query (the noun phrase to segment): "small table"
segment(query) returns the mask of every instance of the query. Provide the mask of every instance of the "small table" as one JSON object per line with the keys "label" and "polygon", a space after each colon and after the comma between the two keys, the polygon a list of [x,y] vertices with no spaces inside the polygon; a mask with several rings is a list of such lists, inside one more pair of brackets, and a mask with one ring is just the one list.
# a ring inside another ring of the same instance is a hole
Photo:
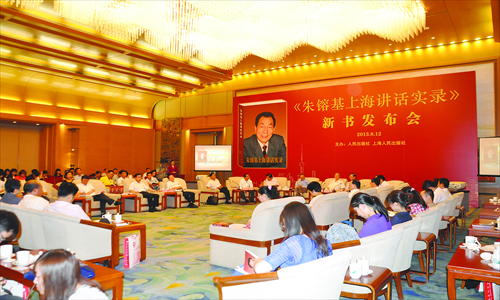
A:
{"label": "small table", "polygon": [[127,232],[138,231],[140,232],[141,256],[141,261],[146,259],[146,226],[144,223],[132,221],[125,221],[131,224],[122,226],[117,226],[113,232],[113,244],[112,242],[113,247],[112,251],[113,255],[113,260],[114,264],[112,268],[119,264],[119,259],[120,255],[119,250],[120,241],[119,240],[120,234]]}
{"label": "small table", "polygon": [[[123,280],[124,274],[123,272],[108,268],[91,263],[90,262],[82,261],[83,263],[87,265],[95,271],[95,277],[91,280],[94,280],[100,283],[104,290],[113,290],[113,300],[121,300],[123,297]],[[2,262],[0,266],[0,274],[5,278],[14,280],[22,284],[31,288],[34,286],[34,282],[25,278],[23,274],[31,270],[30,269],[20,270],[16,270],[12,269],[12,263],[4,263]],[[39,250],[32,250],[30,254],[37,255],[39,252]]]}
{"label": "small table", "polygon": [[[247,203],[242,204],[241,201],[241,192],[247,192],[249,193],[253,191],[254,193],[254,200],[253,204],[256,204],[257,192],[255,189],[251,190],[245,190],[237,189],[233,189],[232,192],[232,202],[235,203],[242,205],[244,205],[252,203],[253,202],[249,202],[250,200],[249,198]],[[249,197],[250,199],[250,196]]]}
{"label": "small table", "polygon": [[[176,208],[180,208],[176,206],[178,202],[177,200],[178,197],[182,199],[182,195],[177,193],[176,191],[171,191],[169,192],[163,192],[164,194],[164,198],[162,202],[162,208],[160,209],[165,210],[167,207],[167,197],[169,196],[173,196],[175,197],[174,201],[175,205],[173,206]],[[179,201],[180,205],[181,203],[181,201]]]}
{"label": "small table", "polygon": [[295,193],[294,189],[291,189],[287,190],[278,190],[278,192],[283,194],[283,198],[286,195],[291,197],[292,196],[293,196],[294,191]]}
{"label": "small table", "polygon": [[500,217],[500,208],[483,208],[479,216],[480,219],[490,219],[495,220]]}
{"label": "small table", "polygon": [[[363,286],[368,288],[372,291],[371,295],[373,300],[378,299],[378,295],[387,284],[386,299],[391,299],[392,294],[391,288],[391,284],[393,277],[391,270],[382,267],[370,266],[370,268],[373,272],[372,274],[360,277],[359,279],[352,279],[349,274],[349,267],[345,275],[344,284],[350,284],[359,286]],[[354,298],[353,294],[345,292],[341,292],[341,296],[345,297]]]}
{"label": "small table", "polygon": [[493,220],[487,219],[475,219],[471,225],[468,230],[469,235],[472,236],[487,237],[500,238],[500,231],[495,229],[491,226],[488,228],[474,228],[474,225],[484,224],[488,224]]}
{"label": "small table", "polygon": [[485,202],[485,204],[484,202],[482,206],[483,208],[484,209],[493,209],[500,208],[500,202],[494,203],[489,202]]}
{"label": "small table", "polygon": [[121,212],[124,213],[125,211],[125,200],[128,199],[133,199],[134,203],[134,212],[138,212],[141,210],[139,209],[138,211],[137,204],[137,195],[133,193],[128,193],[130,194],[122,194],[120,199],[122,203],[121,206]]}
{"label": "small table", "polygon": [[447,266],[448,272],[448,295],[449,299],[456,299],[456,294],[455,279],[460,279],[464,280],[471,279],[481,281],[492,282],[500,285],[500,270],[496,270],[488,266],[488,264],[483,262],[479,253],[475,253],[474,251],[466,249],[458,248]]}

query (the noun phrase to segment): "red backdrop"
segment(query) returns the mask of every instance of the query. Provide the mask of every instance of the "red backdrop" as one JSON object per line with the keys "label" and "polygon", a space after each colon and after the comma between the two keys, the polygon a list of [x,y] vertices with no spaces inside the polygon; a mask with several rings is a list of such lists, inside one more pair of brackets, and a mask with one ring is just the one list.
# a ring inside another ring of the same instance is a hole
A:
{"label": "red backdrop", "polygon": [[[234,130],[233,165],[233,175],[240,176],[247,171],[255,181],[262,181],[268,171],[277,176],[286,176],[295,180],[302,171],[308,177],[318,177],[322,180],[331,177],[338,171],[344,179],[351,172],[357,173],[359,179],[368,179],[382,173],[388,180],[403,180],[420,191],[423,180],[446,176],[451,181],[467,181],[469,186],[477,183],[477,133],[475,72],[458,73],[355,84],[237,97],[233,101],[233,111],[238,112],[238,105],[244,103],[282,99],[287,102],[287,169],[244,168],[239,166],[237,160],[239,148],[238,130]],[[234,112],[234,125],[238,128],[240,114]]]}

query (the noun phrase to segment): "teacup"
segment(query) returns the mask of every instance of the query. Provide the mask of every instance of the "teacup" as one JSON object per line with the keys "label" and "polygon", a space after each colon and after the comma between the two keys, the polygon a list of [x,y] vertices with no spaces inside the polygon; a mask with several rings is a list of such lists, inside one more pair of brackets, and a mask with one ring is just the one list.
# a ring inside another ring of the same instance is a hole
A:
{"label": "teacup", "polygon": [[368,275],[370,270],[370,267],[369,260],[364,257],[361,258],[356,261],[361,264],[361,271],[362,275]]}
{"label": "teacup", "polygon": [[4,245],[0,246],[0,257],[3,259],[7,259],[11,258],[13,251],[13,245],[9,244],[10,245]]}
{"label": "teacup", "polygon": [[351,278],[355,279],[359,279],[362,275],[362,268],[361,263],[355,262],[354,262],[350,264],[349,269],[349,274]]}
{"label": "teacup", "polygon": [[122,215],[118,214],[116,214],[115,217],[115,222],[118,223],[122,222]]}
{"label": "teacup", "polygon": [[19,251],[16,253],[17,263],[20,265],[24,266],[29,264],[30,256],[30,251]]}

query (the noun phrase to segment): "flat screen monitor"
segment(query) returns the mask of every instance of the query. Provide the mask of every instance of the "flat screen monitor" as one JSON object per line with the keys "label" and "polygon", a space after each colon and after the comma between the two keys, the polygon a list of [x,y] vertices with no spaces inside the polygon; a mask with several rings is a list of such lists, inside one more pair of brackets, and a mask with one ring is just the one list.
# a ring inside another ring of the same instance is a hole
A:
{"label": "flat screen monitor", "polygon": [[500,176],[500,137],[490,137],[486,138],[479,138],[479,176]]}
{"label": "flat screen monitor", "polygon": [[195,145],[195,171],[217,171],[232,172],[232,145]]}

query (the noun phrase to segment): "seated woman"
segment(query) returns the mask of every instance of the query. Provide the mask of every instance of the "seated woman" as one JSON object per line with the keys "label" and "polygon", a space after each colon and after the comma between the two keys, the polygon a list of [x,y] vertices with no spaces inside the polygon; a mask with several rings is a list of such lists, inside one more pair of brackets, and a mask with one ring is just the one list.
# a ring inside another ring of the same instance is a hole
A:
{"label": "seated woman", "polygon": [[41,299],[67,299],[71,300],[84,299],[97,299],[108,300],[99,283],[94,281],[89,280],[82,277],[79,263],[73,254],[62,249],[50,250],[41,255],[34,265],[35,276],[34,283],[41,295]]}
{"label": "seated woman", "polygon": [[262,273],[274,271],[279,267],[284,268],[301,264],[331,255],[332,253],[331,243],[321,235],[307,206],[299,202],[291,202],[285,206],[280,216],[280,224],[284,231],[284,240],[271,254],[264,258],[255,259],[255,265],[254,269],[256,273]]}
{"label": "seated woman", "polygon": [[391,208],[396,214],[392,217],[390,221],[392,226],[412,220],[412,218],[408,210],[408,202],[410,197],[402,191],[393,191],[389,193],[386,199],[387,203],[389,204]]}
{"label": "seated woman", "polygon": [[427,211],[430,208],[427,204],[422,198],[418,192],[414,188],[410,187],[406,187],[401,190],[401,191],[405,193],[409,196],[408,206],[410,210],[410,215],[416,215],[421,212]]}
{"label": "seated woman", "polygon": [[392,229],[392,226],[389,220],[389,216],[387,210],[378,197],[369,195],[365,193],[357,193],[352,197],[351,201],[351,205],[355,211],[358,215],[366,220],[365,224],[359,233],[359,237],[361,238],[373,235]]}
{"label": "seated woman", "polygon": [[26,174],[27,174],[25,170],[23,169],[21,170],[20,170],[18,175],[14,177],[16,178],[14,179],[20,180],[18,181],[25,180],[26,180],[26,176],[27,178]]}
{"label": "seated woman", "polygon": [[[279,193],[276,187],[272,186],[264,186],[259,188],[257,197],[261,203],[274,199],[278,199],[279,197]],[[244,228],[246,228],[250,229],[251,225],[251,220],[249,220]]]}

